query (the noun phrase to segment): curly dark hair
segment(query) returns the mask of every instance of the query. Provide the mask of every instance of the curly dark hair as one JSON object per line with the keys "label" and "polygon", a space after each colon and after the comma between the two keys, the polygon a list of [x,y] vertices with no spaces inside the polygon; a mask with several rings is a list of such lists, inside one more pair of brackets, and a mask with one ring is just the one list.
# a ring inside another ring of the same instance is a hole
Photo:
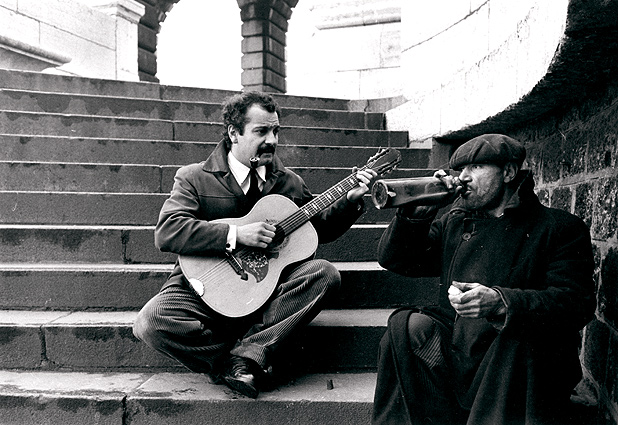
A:
{"label": "curly dark hair", "polygon": [[244,128],[247,121],[246,114],[250,107],[256,104],[262,107],[269,113],[276,112],[279,117],[281,113],[279,106],[270,94],[254,91],[250,91],[237,94],[224,101],[222,115],[224,127],[223,132],[223,137],[229,149],[231,145],[231,141],[228,134],[228,128],[231,124],[241,135],[244,133]]}

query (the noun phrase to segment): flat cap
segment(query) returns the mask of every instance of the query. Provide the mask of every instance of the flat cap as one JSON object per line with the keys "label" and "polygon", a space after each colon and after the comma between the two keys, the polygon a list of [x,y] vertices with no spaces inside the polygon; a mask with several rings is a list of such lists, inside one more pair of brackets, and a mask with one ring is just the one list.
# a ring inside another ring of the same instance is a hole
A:
{"label": "flat cap", "polygon": [[516,140],[510,137],[499,134],[486,134],[476,137],[461,145],[454,153],[450,159],[449,165],[451,169],[455,170],[460,169],[469,164],[490,164],[503,165],[509,162],[515,162],[520,168],[526,156],[526,152],[524,146]]}

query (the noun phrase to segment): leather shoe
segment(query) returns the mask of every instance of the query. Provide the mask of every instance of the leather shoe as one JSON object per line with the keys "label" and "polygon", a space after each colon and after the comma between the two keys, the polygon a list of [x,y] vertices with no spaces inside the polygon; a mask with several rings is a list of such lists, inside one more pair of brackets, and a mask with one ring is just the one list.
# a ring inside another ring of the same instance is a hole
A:
{"label": "leather shoe", "polygon": [[253,360],[233,355],[228,359],[223,377],[225,384],[230,388],[246,396],[254,399],[258,397],[259,393],[255,371],[259,371],[260,369],[259,365]]}

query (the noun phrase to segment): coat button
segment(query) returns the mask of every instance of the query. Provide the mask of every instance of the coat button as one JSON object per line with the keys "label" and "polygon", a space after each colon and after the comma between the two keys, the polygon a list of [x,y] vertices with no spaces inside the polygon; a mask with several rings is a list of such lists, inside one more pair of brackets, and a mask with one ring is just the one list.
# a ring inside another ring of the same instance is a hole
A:
{"label": "coat button", "polygon": [[467,241],[471,238],[471,234],[467,232],[462,235],[462,239],[465,241]]}

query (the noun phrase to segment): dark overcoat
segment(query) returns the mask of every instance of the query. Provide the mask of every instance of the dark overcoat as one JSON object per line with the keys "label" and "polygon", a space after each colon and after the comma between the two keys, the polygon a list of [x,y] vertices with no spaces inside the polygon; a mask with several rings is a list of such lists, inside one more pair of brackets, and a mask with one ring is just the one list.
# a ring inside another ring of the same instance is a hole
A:
{"label": "dark overcoat", "polygon": [[[407,276],[440,276],[439,305],[421,308],[441,323],[450,337],[447,346],[449,372],[460,406],[470,411],[467,424],[479,425],[552,423],[558,412],[551,411],[565,401],[582,375],[578,356],[579,332],[592,317],[595,307],[593,275],[594,263],[589,230],[581,219],[564,211],[543,206],[533,192],[534,184],[529,172],[520,172],[520,187],[499,219],[464,210],[457,202],[450,211],[438,219],[414,219],[405,216],[405,210],[400,210],[383,236],[379,248],[379,261],[386,268]],[[458,317],[450,305],[447,291],[452,281],[474,282],[497,289],[507,306],[506,316],[475,319]],[[398,379],[403,388],[412,377],[399,374]],[[397,332],[408,332],[404,323]],[[394,345],[393,349],[406,350],[410,348]],[[409,353],[400,353],[399,358],[409,358]],[[408,400],[408,406],[413,406],[413,400]]]}

